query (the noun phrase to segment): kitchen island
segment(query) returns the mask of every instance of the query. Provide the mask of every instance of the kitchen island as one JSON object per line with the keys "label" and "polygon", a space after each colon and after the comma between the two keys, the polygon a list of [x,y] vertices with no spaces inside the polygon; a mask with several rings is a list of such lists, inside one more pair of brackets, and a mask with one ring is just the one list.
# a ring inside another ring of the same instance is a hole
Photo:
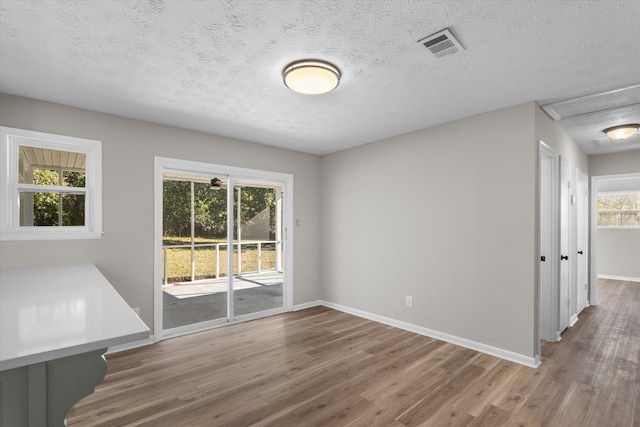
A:
{"label": "kitchen island", "polygon": [[65,426],[66,413],[80,400],[94,391],[106,374],[106,362],[104,355],[109,347],[148,338],[149,330],[97,268],[91,264],[0,269],[0,426]]}

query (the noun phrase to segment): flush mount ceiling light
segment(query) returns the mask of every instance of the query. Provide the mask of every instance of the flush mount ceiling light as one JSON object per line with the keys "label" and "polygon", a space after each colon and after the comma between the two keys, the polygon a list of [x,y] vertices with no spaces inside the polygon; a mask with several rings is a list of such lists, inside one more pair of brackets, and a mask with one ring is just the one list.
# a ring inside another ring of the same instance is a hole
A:
{"label": "flush mount ceiling light", "polygon": [[624,124],[626,125],[621,125],[608,128],[603,130],[603,132],[613,139],[620,140],[628,138],[634,134],[640,127],[640,124]]}
{"label": "flush mount ceiling light", "polygon": [[282,74],[285,86],[297,93],[312,95],[330,92],[338,86],[341,75],[340,70],[334,65],[324,61],[318,60],[302,60],[291,63],[285,67]]}

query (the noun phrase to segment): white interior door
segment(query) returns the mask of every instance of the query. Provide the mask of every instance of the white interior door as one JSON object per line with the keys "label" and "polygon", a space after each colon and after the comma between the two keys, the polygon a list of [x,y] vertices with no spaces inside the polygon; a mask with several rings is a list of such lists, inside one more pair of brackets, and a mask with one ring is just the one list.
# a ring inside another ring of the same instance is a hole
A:
{"label": "white interior door", "polygon": [[558,329],[560,333],[569,327],[570,292],[570,263],[569,259],[570,249],[570,189],[571,185],[570,174],[570,164],[561,159],[560,166],[560,275],[559,314]]}
{"label": "white interior door", "polygon": [[576,253],[577,259],[577,297],[576,301],[577,307],[576,312],[580,313],[583,309],[589,305],[588,300],[588,194],[587,175],[578,169],[577,172],[576,193],[577,199],[577,249]]}
{"label": "white interior door", "polygon": [[558,206],[559,173],[558,166],[559,159],[557,153],[540,141],[539,152],[539,234],[540,253],[539,272],[539,321],[540,339],[550,342],[555,342],[559,339],[558,328],[558,271],[559,259],[558,246],[559,242],[558,231],[558,221],[559,217]]}

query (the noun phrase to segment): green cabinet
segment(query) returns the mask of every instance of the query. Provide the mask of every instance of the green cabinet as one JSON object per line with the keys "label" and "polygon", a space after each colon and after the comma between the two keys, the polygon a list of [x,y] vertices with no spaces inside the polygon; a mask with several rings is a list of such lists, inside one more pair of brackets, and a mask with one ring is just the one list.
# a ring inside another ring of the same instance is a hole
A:
{"label": "green cabinet", "polygon": [[0,427],[62,427],[66,426],[65,418],[70,409],[79,401],[93,392],[95,387],[101,382],[106,374],[105,348],[80,354],[7,370],[0,372]]}

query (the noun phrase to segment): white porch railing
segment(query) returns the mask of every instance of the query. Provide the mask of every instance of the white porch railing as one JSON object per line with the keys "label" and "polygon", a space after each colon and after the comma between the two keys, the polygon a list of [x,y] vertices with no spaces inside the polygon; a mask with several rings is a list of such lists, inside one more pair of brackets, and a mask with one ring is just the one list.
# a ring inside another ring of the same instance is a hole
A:
{"label": "white porch railing", "polygon": [[[195,281],[195,260],[194,253],[196,248],[211,247],[215,247],[215,277],[220,278],[220,248],[229,246],[227,243],[203,243],[201,244],[171,245],[162,247],[163,253],[163,284],[168,285],[168,255],[169,249],[187,248],[191,249],[190,275],[191,281]],[[276,254],[276,271],[282,271],[282,240],[272,240],[270,241],[250,241],[234,242],[233,245],[234,250],[237,250],[238,258],[236,267],[238,276],[242,274],[242,247],[246,248],[250,246],[257,246],[257,272],[266,271],[262,269],[262,249],[263,245],[270,244],[274,245]]]}

